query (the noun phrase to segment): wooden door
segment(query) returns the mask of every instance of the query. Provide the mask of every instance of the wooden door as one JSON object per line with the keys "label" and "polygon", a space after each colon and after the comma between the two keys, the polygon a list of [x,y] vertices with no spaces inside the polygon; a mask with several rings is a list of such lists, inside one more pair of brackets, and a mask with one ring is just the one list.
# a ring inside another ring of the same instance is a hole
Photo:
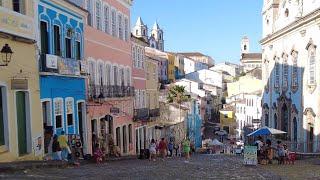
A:
{"label": "wooden door", "polygon": [[25,92],[17,92],[16,95],[16,106],[17,120],[18,138],[18,145],[19,155],[22,155],[27,154],[27,138],[26,119],[26,96]]}

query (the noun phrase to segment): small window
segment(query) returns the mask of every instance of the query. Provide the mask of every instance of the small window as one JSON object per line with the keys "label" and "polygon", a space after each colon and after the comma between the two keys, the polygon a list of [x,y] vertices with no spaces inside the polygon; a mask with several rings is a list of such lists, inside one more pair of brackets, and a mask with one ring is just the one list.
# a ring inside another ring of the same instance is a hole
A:
{"label": "small window", "polygon": [[41,40],[40,38],[41,42],[41,53],[44,54],[48,54],[49,50],[49,43],[48,38],[47,23],[42,21],[40,23],[40,32]]}
{"label": "small window", "polygon": [[76,41],[75,45],[76,47],[75,46],[76,54],[76,58],[77,60],[81,60],[81,45],[80,41]]}
{"label": "small window", "polygon": [[23,14],[25,14],[25,0],[13,0],[12,3],[13,11]]}
{"label": "small window", "polygon": [[60,27],[58,25],[54,25],[54,51],[55,55],[60,56],[61,56],[61,52],[60,39]]}
{"label": "small window", "polygon": [[103,29],[101,27],[102,24],[101,23],[101,3],[98,1],[96,1],[96,25],[98,30],[99,30]]}
{"label": "small window", "polygon": [[62,115],[57,115],[56,118],[56,128],[62,128]]}
{"label": "small window", "polygon": [[73,124],[73,114],[67,114],[67,118],[68,126],[72,126]]}
{"label": "small window", "polygon": [[66,58],[71,58],[72,57],[71,53],[72,55],[71,44],[71,39],[69,38],[65,38],[65,44],[66,48],[65,46],[66,52]]}
{"label": "small window", "polygon": [[136,34],[138,37],[138,30],[136,30]]}

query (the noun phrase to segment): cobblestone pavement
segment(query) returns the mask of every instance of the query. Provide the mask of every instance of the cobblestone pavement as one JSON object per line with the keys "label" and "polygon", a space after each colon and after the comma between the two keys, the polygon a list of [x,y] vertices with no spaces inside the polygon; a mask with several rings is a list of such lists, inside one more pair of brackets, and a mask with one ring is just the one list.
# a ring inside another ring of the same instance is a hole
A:
{"label": "cobblestone pavement", "polygon": [[224,155],[194,155],[189,162],[185,162],[183,158],[174,158],[163,161],[158,158],[156,162],[145,160],[125,160],[107,163],[99,165],[95,164],[90,164],[76,167],[61,169],[52,168],[46,169],[40,169],[26,170],[23,172],[17,172],[9,174],[0,174],[0,178],[7,179],[67,179],[71,178],[84,179],[108,179],[112,180],[121,179],[137,179],[141,180],[148,179],[163,179],[168,180],[172,179],[176,180],[195,179],[251,179],[249,180],[258,179],[281,179],[268,171],[260,167],[243,166],[242,162],[242,158],[240,157]]}
{"label": "cobblestone pavement", "polygon": [[296,161],[294,165],[278,165],[276,161],[271,165],[261,166],[260,167],[268,171],[270,171],[279,176],[284,177],[281,179],[295,180],[306,179],[315,180],[319,180],[320,178],[320,159],[318,158],[314,158],[310,159],[300,160]]}

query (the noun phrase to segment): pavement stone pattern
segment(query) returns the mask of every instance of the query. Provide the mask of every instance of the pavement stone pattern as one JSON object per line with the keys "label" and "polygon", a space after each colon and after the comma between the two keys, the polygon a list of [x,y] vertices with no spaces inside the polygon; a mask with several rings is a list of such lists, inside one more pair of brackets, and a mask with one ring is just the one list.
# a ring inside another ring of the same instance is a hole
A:
{"label": "pavement stone pattern", "polygon": [[242,163],[242,157],[227,155],[204,155],[199,154],[192,156],[190,162],[185,162],[185,158],[166,158],[163,162],[160,158],[155,162],[147,160],[140,160],[138,159],[109,162],[102,164],[86,164],[79,167],[60,168],[45,168],[25,170],[7,174],[0,174],[0,179],[62,179],[68,179],[72,178],[81,179],[92,179],[96,180],[101,179],[119,180],[117,179],[140,180],[162,180],[162,179],[166,180],[205,179],[246,179],[250,180],[257,179],[271,179],[275,180],[280,179],[280,177],[258,166],[244,166]]}

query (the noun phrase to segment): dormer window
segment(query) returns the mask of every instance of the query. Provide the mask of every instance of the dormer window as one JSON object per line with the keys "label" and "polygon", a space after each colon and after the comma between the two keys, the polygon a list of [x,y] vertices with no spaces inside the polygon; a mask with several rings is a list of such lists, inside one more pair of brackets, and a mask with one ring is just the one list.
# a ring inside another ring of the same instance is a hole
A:
{"label": "dormer window", "polygon": [[285,11],[285,17],[288,17],[289,15],[289,10],[287,8]]}

